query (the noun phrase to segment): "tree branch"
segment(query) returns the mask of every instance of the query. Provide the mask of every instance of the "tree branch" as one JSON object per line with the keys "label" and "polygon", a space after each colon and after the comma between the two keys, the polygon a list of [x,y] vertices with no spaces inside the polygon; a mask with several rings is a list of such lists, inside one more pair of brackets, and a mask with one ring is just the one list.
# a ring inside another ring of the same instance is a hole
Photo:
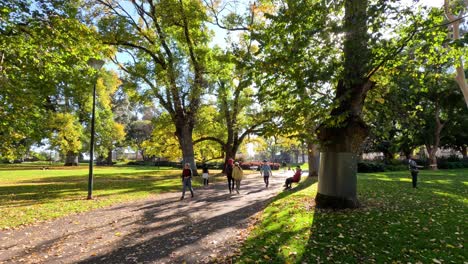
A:
{"label": "tree branch", "polygon": [[223,146],[223,149],[226,143],[221,140],[221,139],[215,137],[211,137],[211,136],[209,137],[204,137],[194,140],[193,143],[195,145],[198,143],[205,141],[212,141],[216,142],[221,145],[222,148]]}

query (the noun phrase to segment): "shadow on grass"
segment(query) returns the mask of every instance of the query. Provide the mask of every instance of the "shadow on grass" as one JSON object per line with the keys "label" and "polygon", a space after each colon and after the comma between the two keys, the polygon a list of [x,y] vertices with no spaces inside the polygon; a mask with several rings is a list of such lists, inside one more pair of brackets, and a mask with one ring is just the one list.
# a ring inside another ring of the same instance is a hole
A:
{"label": "shadow on grass", "polygon": [[411,185],[411,179],[404,174],[396,174],[390,173],[374,175],[359,175],[359,198],[365,207],[359,209],[338,211],[315,209],[309,238],[303,256],[296,263],[307,262],[376,263],[393,263],[397,262],[426,263],[436,262],[461,263],[466,260],[467,254],[464,245],[463,230],[467,230],[466,218],[467,208],[467,189],[465,184],[468,177],[464,170],[448,176],[444,171],[424,171],[420,173],[418,189],[413,189]]}
{"label": "shadow on grass", "polygon": [[[307,232],[310,226],[306,225],[296,228],[291,227],[291,221],[303,221],[299,218],[305,217],[309,219],[309,215],[303,215],[299,216],[295,214],[299,207],[307,211],[314,210],[314,198],[307,194],[298,194],[302,191],[314,185],[317,181],[317,177],[308,177],[293,188],[289,190],[285,190],[278,194],[269,204],[270,206],[263,213],[262,220],[253,232],[241,247],[242,254],[240,257],[242,263],[289,263],[283,254],[283,250],[287,250],[293,244],[303,244],[307,239]],[[284,202],[291,196],[292,202]],[[227,261],[237,262],[231,259]]]}
{"label": "shadow on grass", "polygon": [[[13,207],[37,204],[59,199],[74,200],[81,200],[85,197],[83,193],[87,192],[88,182],[87,176],[80,176],[72,175],[64,177],[49,177],[20,181],[15,185],[0,186],[0,207]],[[177,190],[181,187],[178,175],[154,176],[144,172],[129,174],[96,174],[94,180],[93,193],[99,197],[105,197],[118,194],[127,194],[137,192],[158,193]]]}

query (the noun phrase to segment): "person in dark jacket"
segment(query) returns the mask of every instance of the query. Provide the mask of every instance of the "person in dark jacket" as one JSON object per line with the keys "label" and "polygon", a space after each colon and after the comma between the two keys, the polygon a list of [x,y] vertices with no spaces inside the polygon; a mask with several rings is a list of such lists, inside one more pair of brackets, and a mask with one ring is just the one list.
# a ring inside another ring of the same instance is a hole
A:
{"label": "person in dark jacket", "polygon": [[417,179],[419,171],[418,168],[422,168],[422,166],[418,166],[416,162],[413,158],[413,156],[410,156],[408,162],[408,166],[411,173],[412,179],[412,184],[413,188],[417,188]]}
{"label": "person in dark jacket", "polygon": [[227,177],[228,183],[229,193],[233,193],[232,192],[234,189],[234,180],[232,176],[233,170],[233,163],[234,163],[233,159],[229,159],[226,166],[225,171]]}
{"label": "person in dark jacket", "polygon": [[182,195],[180,199],[181,200],[185,199],[184,198],[185,192],[187,187],[189,189],[191,193],[191,197],[194,197],[194,194],[191,181],[192,179],[192,171],[190,167],[190,163],[186,163],[182,172],[182,178],[183,188]]}

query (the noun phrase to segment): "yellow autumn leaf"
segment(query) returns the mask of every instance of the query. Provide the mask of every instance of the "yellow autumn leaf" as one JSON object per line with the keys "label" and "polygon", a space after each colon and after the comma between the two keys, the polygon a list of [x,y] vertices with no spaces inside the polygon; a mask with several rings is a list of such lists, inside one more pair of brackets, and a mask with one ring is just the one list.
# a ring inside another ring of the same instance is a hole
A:
{"label": "yellow autumn leaf", "polygon": [[379,103],[383,104],[385,101],[383,98],[375,98],[375,101],[379,102]]}

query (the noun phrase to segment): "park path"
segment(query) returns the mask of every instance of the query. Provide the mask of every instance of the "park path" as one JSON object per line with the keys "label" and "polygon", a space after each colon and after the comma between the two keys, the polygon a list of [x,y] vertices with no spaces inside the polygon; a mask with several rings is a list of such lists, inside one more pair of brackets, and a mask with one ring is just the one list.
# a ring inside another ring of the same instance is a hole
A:
{"label": "park path", "polygon": [[252,216],[261,211],[269,201],[273,197],[280,191],[286,177],[291,175],[280,172],[274,172],[274,176],[270,178],[270,185],[267,190],[260,175],[250,175],[242,181],[240,194],[229,194],[226,183],[213,184],[206,188],[201,187],[195,190],[195,197],[180,201],[180,192],[162,194],[149,199],[121,204],[115,206],[69,216],[48,222],[13,230],[0,230],[0,263],[184,263],[210,263],[221,257],[235,253],[238,243],[247,235],[245,231]]}

